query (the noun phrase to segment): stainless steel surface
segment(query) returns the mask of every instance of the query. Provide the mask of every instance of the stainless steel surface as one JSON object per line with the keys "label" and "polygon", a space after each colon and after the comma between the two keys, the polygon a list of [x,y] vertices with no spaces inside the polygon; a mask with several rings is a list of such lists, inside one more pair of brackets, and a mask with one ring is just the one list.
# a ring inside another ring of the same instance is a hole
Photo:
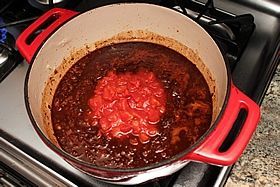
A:
{"label": "stainless steel surface", "polygon": [[245,0],[247,1],[241,0],[236,0],[234,1],[248,6],[254,7],[257,10],[261,10],[261,11],[275,15],[279,17],[280,13],[280,5],[279,0]]}
{"label": "stainless steel surface", "polygon": [[224,186],[222,184],[225,174],[229,171],[227,170],[231,167],[227,166],[226,166],[222,167],[222,168],[218,176],[218,177],[215,182],[213,186],[213,187],[217,187]]}
{"label": "stainless steel surface", "polygon": [[74,184],[67,180],[66,180],[62,177],[42,164],[20,150],[6,140],[2,138],[0,138],[0,160],[5,164],[10,167],[15,171],[16,171],[26,178],[34,183],[39,186],[61,186],[59,187],[68,186],[75,186]]}
{"label": "stainless steel surface", "polygon": [[[25,163],[27,159],[30,164],[32,164],[31,172],[34,172],[33,175],[37,174],[41,176],[30,178],[41,184],[45,179],[47,183],[55,179],[62,184],[71,184],[68,179],[74,176],[61,176],[66,171],[72,173],[89,182],[89,183],[97,183],[94,178],[83,173],[74,168],[52,151],[44,144],[35,131],[29,119],[25,108],[24,99],[24,79],[29,65],[25,62],[21,62],[10,75],[1,82],[0,87],[0,141],[0,148],[1,150],[0,161],[7,161],[10,165],[23,169],[29,176]],[[15,155],[9,152],[15,149],[16,142],[21,142],[21,151],[17,150]],[[15,158],[20,158],[19,163],[25,165],[17,166]],[[40,171],[45,171],[48,166],[48,175],[53,178],[45,177],[46,173]],[[30,159],[32,154],[37,154],[37,160],[33,159]],[[51,159],[51,163],[47,163],[45,158]],[[4,143],[4,139],[12,144]],[[26,159],[23,162],[22,159]],[[28,152],[28,154],[24,153]]]}
{"label": "stainless steel surface", "polygon": [[1,45],[0,46],[0,68],[3,63],[4,65],[4,62],[6,62],[8,58],[9,54],[8,56],[8,49],[7,49]]}
{"label": "stainless steel surface", "polygon": [[16,186],[14,185],[8,181],[9,180],[3,179],[1,178],[0,180],[3,184],[3,186],[14,187]]}

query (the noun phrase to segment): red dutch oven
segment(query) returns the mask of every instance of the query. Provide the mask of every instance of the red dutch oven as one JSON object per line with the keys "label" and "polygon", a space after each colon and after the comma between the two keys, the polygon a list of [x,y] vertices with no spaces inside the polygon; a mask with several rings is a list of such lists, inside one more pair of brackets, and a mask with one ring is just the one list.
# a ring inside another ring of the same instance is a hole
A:
{"label": "red dutch oven", "polygon": [[[260,117],[260,110],[258,105],[236,88],[231,80],[228,65],[225,61],[221,52],[216,44],[206,31],[196,23],[187,17],[173,10],[155,5],[138,3],[129,4],[115,4],[94,9],[81,14],[68,10],[55,8],[47,12],[34,22],[18,37],[17,46],[20,52],[30,64],[25,81],[25,100],[28,113],[34,127],[41,138],[50,148],[72,165],[83,172],[111,183],[120,184],[136,184],[174,173],[191,161],[204,162],[217,165],[232,165],[242,153],[255,130]],[[67,70],[82,57],[94,49],[114,43],[126,41],[147,41],[163,45],[175,50],[188,58],[199,68],[206,80],[213,95],[213,118],[211,127],[196,143],[181,153],[155,164],[140,168],[124,169],[116,169],[97,166],[78,159],[61,149],[53,133],[50,117],[50,111],[48,107],[51,103],[55,88]],[[246,118],[235,140],[227,150],[221,152],[220,147],[229,133],[239,113],[243,108],[247,113]],[[34,32],[44,29],[40,34],[35,36]]]}

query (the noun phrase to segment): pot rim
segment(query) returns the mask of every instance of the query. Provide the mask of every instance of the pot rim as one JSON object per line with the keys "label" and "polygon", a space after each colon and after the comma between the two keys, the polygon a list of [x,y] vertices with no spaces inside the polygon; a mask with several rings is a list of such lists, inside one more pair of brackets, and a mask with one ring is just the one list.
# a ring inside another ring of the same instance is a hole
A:
{"label": "pot rim", "polygon": [[229,68],[229,63],[222,48],[221,50],[215,41],[205,29],[204,29],[197,23],[182,13],[173,9],[165,7],[158,5],[146,3],[126,3],[117,3],[99,7],[95,9],[104,8],[112,6],[116,6],[127,5],[127,4],[152,6],[174,12],[175,13],[180,14],[180,16],[184,16],[185,19],[190,19],[193,25],[194,23],[203,30],[211,39],[214,44],[220,52],[223,58],[225,64],[227,76],[227,88],[225,98],[222,106],[220,111],[215,120],[211,126],[195,143],[180,153],[179,153],[168,159],[163,160],[157,163],[151,164],[147,166],[143,167],[135,168],[114,168],[99,166],[93,164],[76,158],[62,149],[59,148],[50,141],[42,131],[37,124],[32,114],[29,101],[28,86],[29,79],[32,67],[38,54],[40,54],[40,50],[42,47],[49,39],[52,35],[59,31],[59,29],[74,19],[78,19],[79,15],[86,14],[94,9],[92,9],[82,13],[77,14],[68,20],[59,27],[54,30],[40,45],[34,54],[31,60],[25,77],[24,86],[24,97],[26,109],[31,122],[37,133],[46,145],[52,150],[59,155],[65,160],[80,166],[85,167],[96,170],[100,170],[110,172],[130,173],[133,172],[141,172],[177,162],[182,158],[192,151],[202,143],[211,133],[219,124],[220,119],[223,115],[228,102],[231,86],[231,74]]}

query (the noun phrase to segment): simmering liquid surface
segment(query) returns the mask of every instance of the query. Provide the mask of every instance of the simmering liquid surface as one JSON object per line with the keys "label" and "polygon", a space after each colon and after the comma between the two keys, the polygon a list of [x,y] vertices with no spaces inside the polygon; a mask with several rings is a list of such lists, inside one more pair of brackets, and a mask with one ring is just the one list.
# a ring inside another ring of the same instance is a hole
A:
{"label": "simmering liquid surface", "polygon": [[78,158],[96,165],[114,168],[134,168],[141,167],[167,159],[183,151],[195,143],[199,137],[205,133],[211,124],[212,114],[212,100],[208,86],[204,78],[195,65],[182,55],[166,47],[156,44],[144,42],[127,42],[115,44],[98,49],[85,56],[72,66],[59,83],[54,96],[51,111],[52,122],[55,135],[60,145],[65,151]]}

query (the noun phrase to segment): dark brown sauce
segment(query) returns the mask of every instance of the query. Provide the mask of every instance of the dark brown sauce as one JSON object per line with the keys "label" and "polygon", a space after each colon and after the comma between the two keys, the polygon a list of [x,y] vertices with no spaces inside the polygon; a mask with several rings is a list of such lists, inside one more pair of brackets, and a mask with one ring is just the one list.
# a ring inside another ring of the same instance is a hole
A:
{"label": "dark brown sauce", "polygon": [[[156,44],[144,42],[128,42],[124,43],[113,44],[96,50],[87,55],[74,64],[61,80],[55,93],[51,110],[51,114],[54,134],[63,150],[80,159],[94,164],[100,166],[105,166],[113,168],[134,168],[146,166],[152,163],[156,163],[169,158],[183,151],[195,143],[199,137],[203,135],[208,129],[210,125],[212,117],[212,101],[210,92],[207,84],[204,78],[195,65],[182,55],[175,51],[163,46]],[[109,138],[100,132],[100,126],[98,121],[93,124],[86,116],[93,111],[89,105],[89,99],[93,97],[95,88],[100,80],[110,72],[115,72],[118,76],[128,72],[135,74],[140,71],[152,72],[161,83],[163,87],[166,97],[165,110],[156,126],[159,132],[156,136],[149,137],[149,141],[145,143],[139,143],[136,145],[132,145],[130,139],[134,134],[129,134],[128,138]]]}

